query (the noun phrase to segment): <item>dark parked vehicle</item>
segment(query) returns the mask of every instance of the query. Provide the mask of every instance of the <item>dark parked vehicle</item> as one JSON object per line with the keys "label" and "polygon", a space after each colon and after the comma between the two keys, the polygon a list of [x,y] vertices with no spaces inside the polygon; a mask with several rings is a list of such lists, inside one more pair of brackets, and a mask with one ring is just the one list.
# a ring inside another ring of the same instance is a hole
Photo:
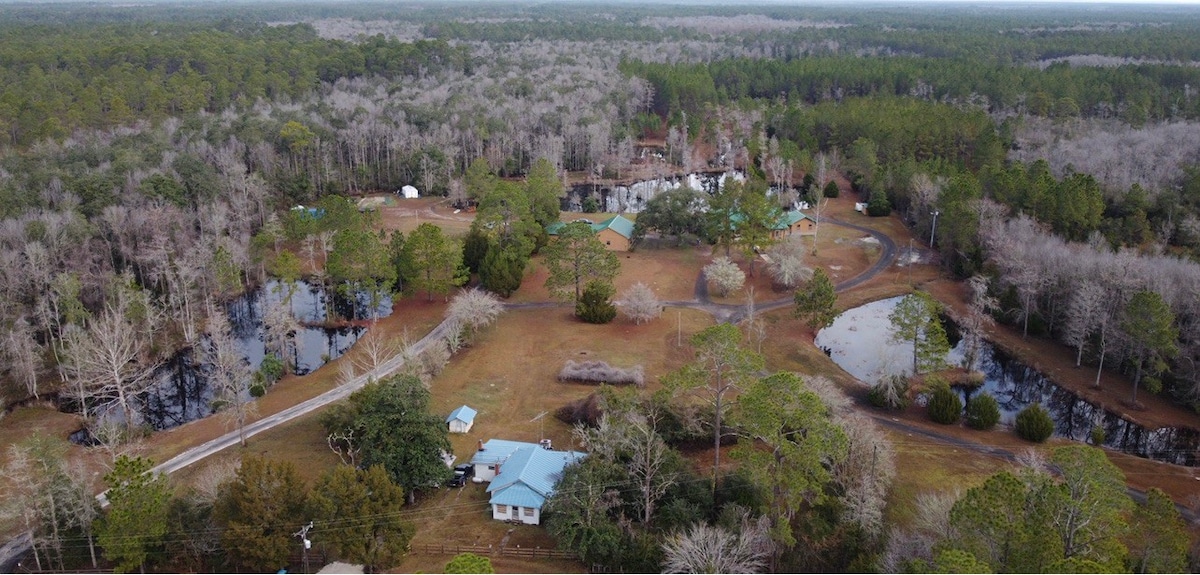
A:
{"label": "dark parked vehicle", "polygon": [[460,464],[454,468],[454,476],[448,481],[447,486],[452,487],[463,487],[469,478],[473,476],[474,468],[471,464]]}

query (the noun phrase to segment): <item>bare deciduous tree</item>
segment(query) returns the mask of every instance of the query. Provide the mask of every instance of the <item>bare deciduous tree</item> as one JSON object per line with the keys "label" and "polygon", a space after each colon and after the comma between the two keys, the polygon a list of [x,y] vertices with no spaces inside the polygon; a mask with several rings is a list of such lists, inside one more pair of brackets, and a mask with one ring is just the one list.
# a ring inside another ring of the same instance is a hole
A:
{"label": "bare deciduous tree", "polygon": [[995,323],[990,313],[999,307],[997,300],[989,294],[989,281],[985,276],[977,275],[971,277],[967,282],[972,296],[968,303],[966,314],[958,321],[964,344],[964,352],[963,367],[968,370],[973,369],[984,342],[984,331]]}
{"label": "bare deciduous tree", "polygon": [[1069,299],[1066,323],[1064,327],[1064,341],[1076,349],[1075,367],[1080,367],[1082,359],[1083,351],[1089,339],[1101,322],[1105,321],[1105,316],[1109,315],[1106,309],[1109,305],[1104,289],[1098,282],[1086,278],[1076,286]]}
{"label": "bare deciduous tree", "polygon": [[419,358],[423,371],[431,377],[437,377],[444,369],[452,355],[447,344],[444,340],[438,340],[433,342],[422,351]]}
{"label": "bare deciduous tree", "polygon": [[745,273],[728,257],[722,256],[717,258],[703,268],[705,278],[717,288],[718,295],[722,297],[726,296],[731,292],[742,288],[745,281]]}
{"label": "bare deciduous tree", "polygon": [[721,527],[698,523],[684,532],[671,535],[663,545],[664,557],[664,573],[756,573],[766,569],[771,552],[771,542],[768,522],[764,516],[754,520],[744,516],[741,529],[735,534]]}
{"label": "bare deciduous tree", "polygon": [[451,319],[462,331],[463,340],[469,342],[479,330],[495,321],[499,315],[503,312],[504,308],[498,297],[492,293],[477,289],[461,291],[451,301],[446,312],[446,317]]}
{"label": "bare deciduous tree", "polygon": [[38,380],[43,367],[40,355],[42,349],[34,339],[32,327],[24,318],[18,318],[4,337],[4,344],[0,351],[7,364],[7,370],[12,379],[24,385],[27,392],[35,398],[39,397]]}
{"label": "bare deciduous tree", "polygon": [[767,255],[770,261],[767,266],[768,271],[776,284],[788,289],[794,288],[799,282],[807,280],[811,275],[811,269],[805,266],[805,250],[802,237],[798,235],[791,235],[782,241],[775,244],[768,248]]}
{"label": "bare deciduous tree", "polygon": [[134,398],[152,383],[152,376],[160,362],[150,352],[156,326],[160,325],[160,314],[144,292],[121,285],[101,314],[89,321],[87,329],[70,330],[67,335],[68,372],[75,385],[71,392],[81,403],[81,410],[85,418],[93,414],[88,407],[89,403],[114,404],[121,409],[126,429],[132,429],[139,423],[134,408]]}
{"label": "bare deciduous tree", "polygon": [[249,364],[238,349],[226,314],[221,310],[210,307],[208,312],[207,339],[207,362],[213,368],[208,378],[214,393],[213,407],[238,428],[240,444],[246,446],[245,426],[248,419],[256,414],[257,410],[251,394],[253,379]]}
{"label": "bare deciduous tree", "polygon": [[[64,440],[36,434],[10,446],[6,464],[0,471],[0,476],[10,489],[0,501],[0,517],[18,520],[24,528],[32,533],[35,559],[39,568],[64,569],[63,563],[65,546],[69,544],[65,537],[67,531],[77,528],[86,536],[94,565],[96,558],[92,535],[92,523],[99,514],[93,487],[89,482],[92,475],[81,467],[73,465],[67,460],[67,446]],[[49,563],[43,566],[43,557]]]}
{"label": "bare deciduous tree", "polygon": [[638,324],[658,318],[663,311],[663,307],[655,295],[652,289],[640,281],[626,289],[615,304],[618,308]]}
{"label": "bare deciduous tree", "polygon": [[289,306],[275,298],[268,298],[263,316],[264,344],[267,353],[274,354],[281,359],[285,367],[289,371],[295,367],[295,335],[300,329],[300,325],[292,313]]}
{"label": "bare deciduous tree", "polygon": [[367,334],[356,341],[354,347],[355,356],[351,363],[356,371],[362,373],[373,373],[387,360],[400,353],[403,347],[399,339],[385,335],[382,330],[372,327],[367,330]]}
{"label": "bare deciduous tree", "polygon": [[883,527],[883,512],[890,487],[895,474],[894,454],[891,444],[867,416],[851,412],[839,415],[836,419],[846,436],[848,449],[846,458],[834,463],[832,473],[835,481],[842,487],[845,519],[858,524],[866,533],[878,535]]}
{"label": "bare deciduous tree", "polygon": [[630,413],[626,415],[624,425],[623,444],[629,453],[628,471],[636,482],[639,495],[636,506],[641,510],[641,518],[643,525],[649,525],[653,516],[655,505],[677,481],[677,475],[668,469],[670,449],[657,432],[652,421],[642,414]]}
{"label": "bare deciduous tree", "polygon": [[746,333],[746,338],[755,343],[755,349],[757,353],[762,353],[762,344],[767,337],[766,321],[758,311],[756,306],[754,289],[752,287],[747,290],[747,299],[744,316],[740,323]]}

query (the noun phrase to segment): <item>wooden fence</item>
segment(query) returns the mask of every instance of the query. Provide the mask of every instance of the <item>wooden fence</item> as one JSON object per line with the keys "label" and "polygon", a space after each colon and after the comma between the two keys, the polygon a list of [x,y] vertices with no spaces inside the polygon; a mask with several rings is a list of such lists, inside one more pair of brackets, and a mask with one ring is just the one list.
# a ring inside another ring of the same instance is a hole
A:
{"label": "wooden fence", "polygon": [[577,556],[573,552],[556,549],[548,549],[537,547],[506,546],[502,547],[493,546],[442,544],[413,544],[410,551],[415,554],[452,556],[464,553],[472,553],[485,556],[498,556],[528,558],[542,558],[576,560]]}

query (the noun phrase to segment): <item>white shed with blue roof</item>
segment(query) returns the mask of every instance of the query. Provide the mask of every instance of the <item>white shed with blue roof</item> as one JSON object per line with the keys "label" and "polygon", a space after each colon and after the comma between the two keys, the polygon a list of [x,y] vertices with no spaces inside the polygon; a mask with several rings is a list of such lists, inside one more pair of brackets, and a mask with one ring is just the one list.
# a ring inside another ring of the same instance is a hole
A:
{"label": "white shed with blue roof", "polygon": [[450,433],[468,433],[472,427],[477,411],[465,405],[463,405],[451,412],[446,421]]}

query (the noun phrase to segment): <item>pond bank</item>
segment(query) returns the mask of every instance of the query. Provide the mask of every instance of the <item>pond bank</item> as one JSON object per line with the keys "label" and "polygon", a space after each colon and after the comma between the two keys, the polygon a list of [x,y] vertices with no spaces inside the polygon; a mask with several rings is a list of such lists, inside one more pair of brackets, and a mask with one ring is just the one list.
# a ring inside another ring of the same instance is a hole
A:
{"label": "pond bank", "polygon": [[[974,368],[986,375],[982,390],[992,394],[1000,403],[1003,423],[1011,424],[1017,412],[1032,404],[1040,404],[1047,408],[1055,422],[1057,435],[1077,441],[1088,441],[1093,428],[1104,430],[1104,446],[1164,462],[1193,466],[1200,464],[1200,433],[1191,425],[1145,427],[1102,405],[1089,402],[1067,388],[1060,386],[1033,366],[1026,365],[990,344],[984,344]],[[816,345],[826,350],[835,363],[859,380],[870,384],[892,374],[911,372],[912,345],[890,342],[890,323],[888,317],[900,296],[869,303],[846,311],[830,326],[819,333],[815,341]],[[946,358],[947,364],[956,365],[963,361],[962,350],[957,346]],[[959,390],[965,397],[973,391]]]}
{"label": "pond bank", "polygon": [[[1143,392],[1139,394],[1139,400],[1146,409],[1132,410],[1123,403],[1133,394],[1131,380],[1107,368],[1102,375],[1100,389],[1094,386],[1096,365],[1085,363],[1077,369],[1074,365],[1074,351],[1058,342],[1032,337],[1022,339],[1020,331],[1005,325],[998,324],[987,330],[986,338],[990,343],[1021,362],[1035,369],[1060,386],[1070,391],[1082,399],[1146,428],[1181,427],[1200,429],[1200,415],[1164,397]],[[927,291],[947,307],[951,317],[958,317],[966,311],[966,285],[941,278],[918,286]]]}

